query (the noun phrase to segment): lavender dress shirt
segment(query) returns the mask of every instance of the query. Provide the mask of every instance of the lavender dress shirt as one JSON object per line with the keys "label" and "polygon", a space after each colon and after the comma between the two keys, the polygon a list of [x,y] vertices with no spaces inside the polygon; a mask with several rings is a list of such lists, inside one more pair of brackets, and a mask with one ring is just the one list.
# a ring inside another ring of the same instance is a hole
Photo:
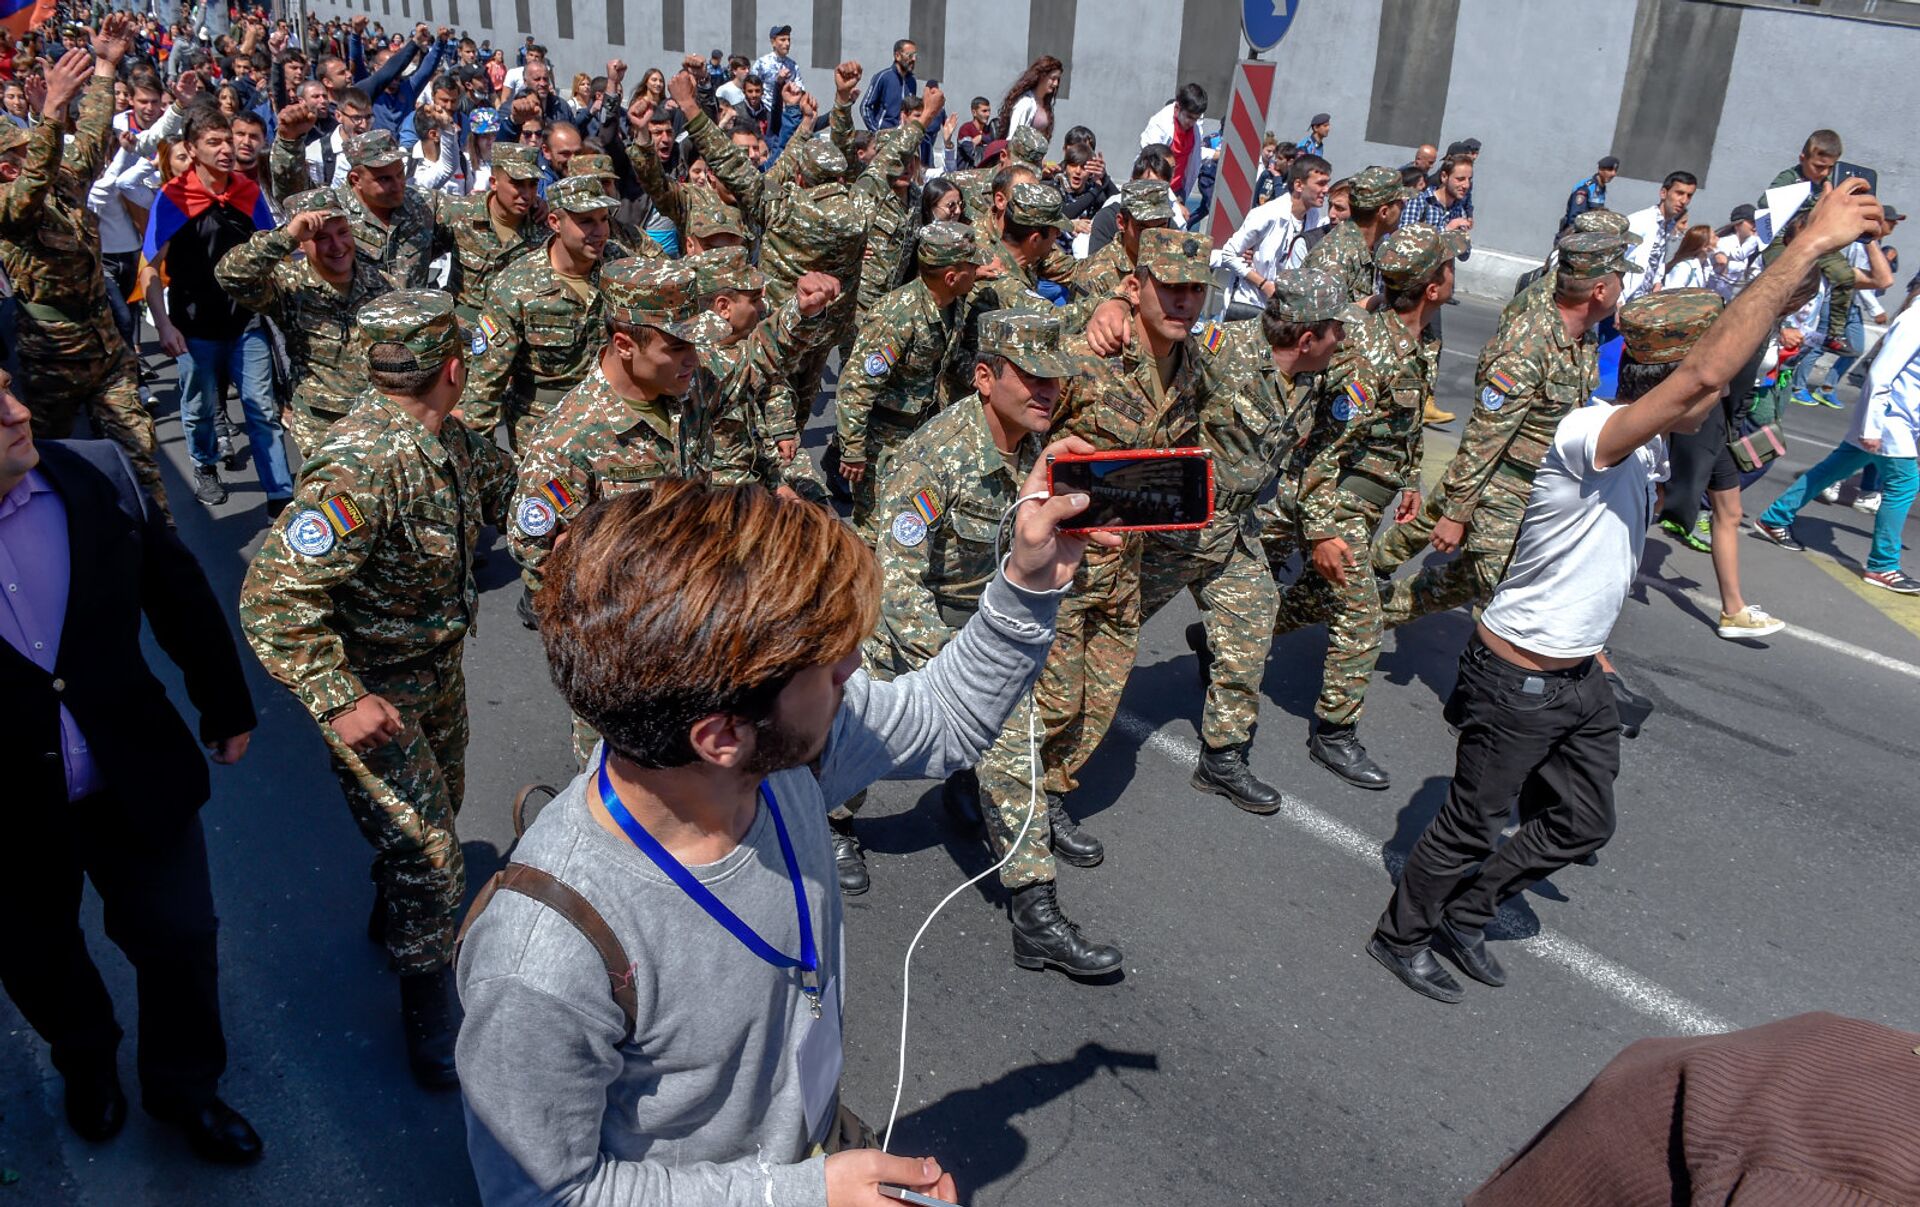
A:
{"label": "lavender dress shirt", "polygon": [[[38,470],[33,470],[0,500],[0,613],[0,638],[48,673],[54,672],[71,583],[66,511],[59,494]],[[101,789],[105,784],[90,756],[87,743],[69,709],[60,706],[61,742],[69,800],[78,800]]]}

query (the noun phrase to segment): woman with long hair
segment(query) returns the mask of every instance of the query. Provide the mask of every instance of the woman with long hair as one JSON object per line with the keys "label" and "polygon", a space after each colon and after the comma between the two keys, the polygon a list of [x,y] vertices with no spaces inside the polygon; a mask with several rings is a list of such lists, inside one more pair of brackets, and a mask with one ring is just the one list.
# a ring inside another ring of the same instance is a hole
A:
{"label": "woman with long hair", "polygon": [[240,111],[240,96],[237,88],[231,84],[222,84],[219,89],[217,95],[217,104],[220,112],[230,119]]}
{"label": "woman with long hair", "polygon": [[922,189],[919,210],[919,225],[923,226],[938,221],[967,222],[963,195],[960,187],[947,177],[939,177],[927,181]]}
{"label": "woman with long hair", "polygon": [[670,116],[676,138],[690,115],[681,112],[677,103],[667,94],[665,74],[657,67],[650,67],[643,73],[638,88],[638,94],[646,96],[652,103],[652,113]]}
{"label": "woman with long hair", "polygon": [[1689,226],[1671,259],[1661,284],[1662,289],[1707,288],[1711,284],[1712,270],[1711,258],[1714,246],[1714,229],[1708,224]]}
{"label": "woman with long hair", "polygon": [[1017,78],[1004,97],[995,125],[995,138],[1004,139],[1010,137],[1011,131],[1024,125],[1031,126],[1050,139],[1054,121],[1054,107],[1064,68],[1062,61],[1052,55],[1041,55]]}

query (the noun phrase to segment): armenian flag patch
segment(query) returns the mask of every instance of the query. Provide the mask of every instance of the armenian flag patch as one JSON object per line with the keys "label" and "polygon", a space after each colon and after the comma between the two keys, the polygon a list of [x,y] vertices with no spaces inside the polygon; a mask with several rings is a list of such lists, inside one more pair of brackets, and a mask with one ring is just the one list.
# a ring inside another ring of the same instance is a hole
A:
{"label": "armenian flag patch", "polygon": [[479,321],[479,329],[489,342],[498,339],[501,332],[501,328],[491,315],[482,315]]}
{"label": "armenian flag patch", "polygon": [[1488,384],[1493,388],[1503,394],[1513,394],[1517,388],[1517,382],[1508,374],[1502,370],[1497,369],[1488,374]]}
{"label": "armenian flag patch", "polygon": [[319,509],[337,536],[344,537],[365,524],[364,514],[347,494],[338,494],[324,499]]}
{"label": "armenian flag patch", "polygon": [[1372,394],[1365,386],[1358,382],[1348,382],[1344,388],[1345,394],[1356,408],[1364,409],[1372,406],[1374,400]]}
{"label": "armenian flag patch", "polygon": [[573,505],[574,501],[573,497],[564,484],[558,479],[551,479],[539,488],[538,494],[547,500],[558,513],[565,514]]}
{"label": "armenian flag patch", "polygon": [[918,516],[926,525],[931,526],[942,513],[943,509],[937,498],[930,489],[923,489],[912,498],[911,505]]}
{"label": "armenian flag patch", "polygon": [[1210,353],[1218,352],[1224,341],[1225,333],[1223,327],[1219,323],[1210,322],[1202,333],[1201,342],[1204,348]]}

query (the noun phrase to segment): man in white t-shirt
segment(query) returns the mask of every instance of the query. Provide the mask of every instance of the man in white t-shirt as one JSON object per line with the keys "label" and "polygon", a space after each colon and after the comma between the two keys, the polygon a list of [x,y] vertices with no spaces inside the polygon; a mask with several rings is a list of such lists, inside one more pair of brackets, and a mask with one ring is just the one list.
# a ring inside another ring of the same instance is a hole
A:
{"label": "man in white t-shirt", "polygon": [[[1599,403],[1562,418],[1536,477],[1511,562],[1464,653],[1444,716],[1460,732],[1456,768],[1446,801],[1414,847],[1366,950],[1410,989],[1445,1003],[1463,1000],[1463,988],[1434,956],[1436,948],[1471,978],[1495,987],[1505,983],[1505,973],[1485,943],[1484,929],[1505,899],[1600,849],[1613,834],[1620,733],[1613,693],[1596,661],[1634,580],[1664,469],[1666,435],[1696,429],[1768,336],[1776,318],[1796,308],[1817,279],[1816,261],[1878,225],[1880,208],[1859,181],[1822,199],[1808,225],[1729,306],[1710,290],[1667,290],[1631,301],[1617,315],[1624,342],[1615,404]],[[1517,799],[1523,820],[1516,833],[1495,848]]]}

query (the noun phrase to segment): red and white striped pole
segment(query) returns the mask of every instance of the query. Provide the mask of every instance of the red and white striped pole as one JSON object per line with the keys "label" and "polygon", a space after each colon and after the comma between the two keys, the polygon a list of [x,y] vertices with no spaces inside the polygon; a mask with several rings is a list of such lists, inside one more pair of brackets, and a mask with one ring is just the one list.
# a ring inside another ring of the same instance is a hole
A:
{"label": "red and white striped pole", "polygon": [[1213,246],[1220,246],[1239,226],[1252,206],[1253,189],[1258,177],[1262,135],[1277,76],[1276,64],[1248,59],[1237,64],[1233,81],[1231,102],[1223,126],[1209,234]]}

